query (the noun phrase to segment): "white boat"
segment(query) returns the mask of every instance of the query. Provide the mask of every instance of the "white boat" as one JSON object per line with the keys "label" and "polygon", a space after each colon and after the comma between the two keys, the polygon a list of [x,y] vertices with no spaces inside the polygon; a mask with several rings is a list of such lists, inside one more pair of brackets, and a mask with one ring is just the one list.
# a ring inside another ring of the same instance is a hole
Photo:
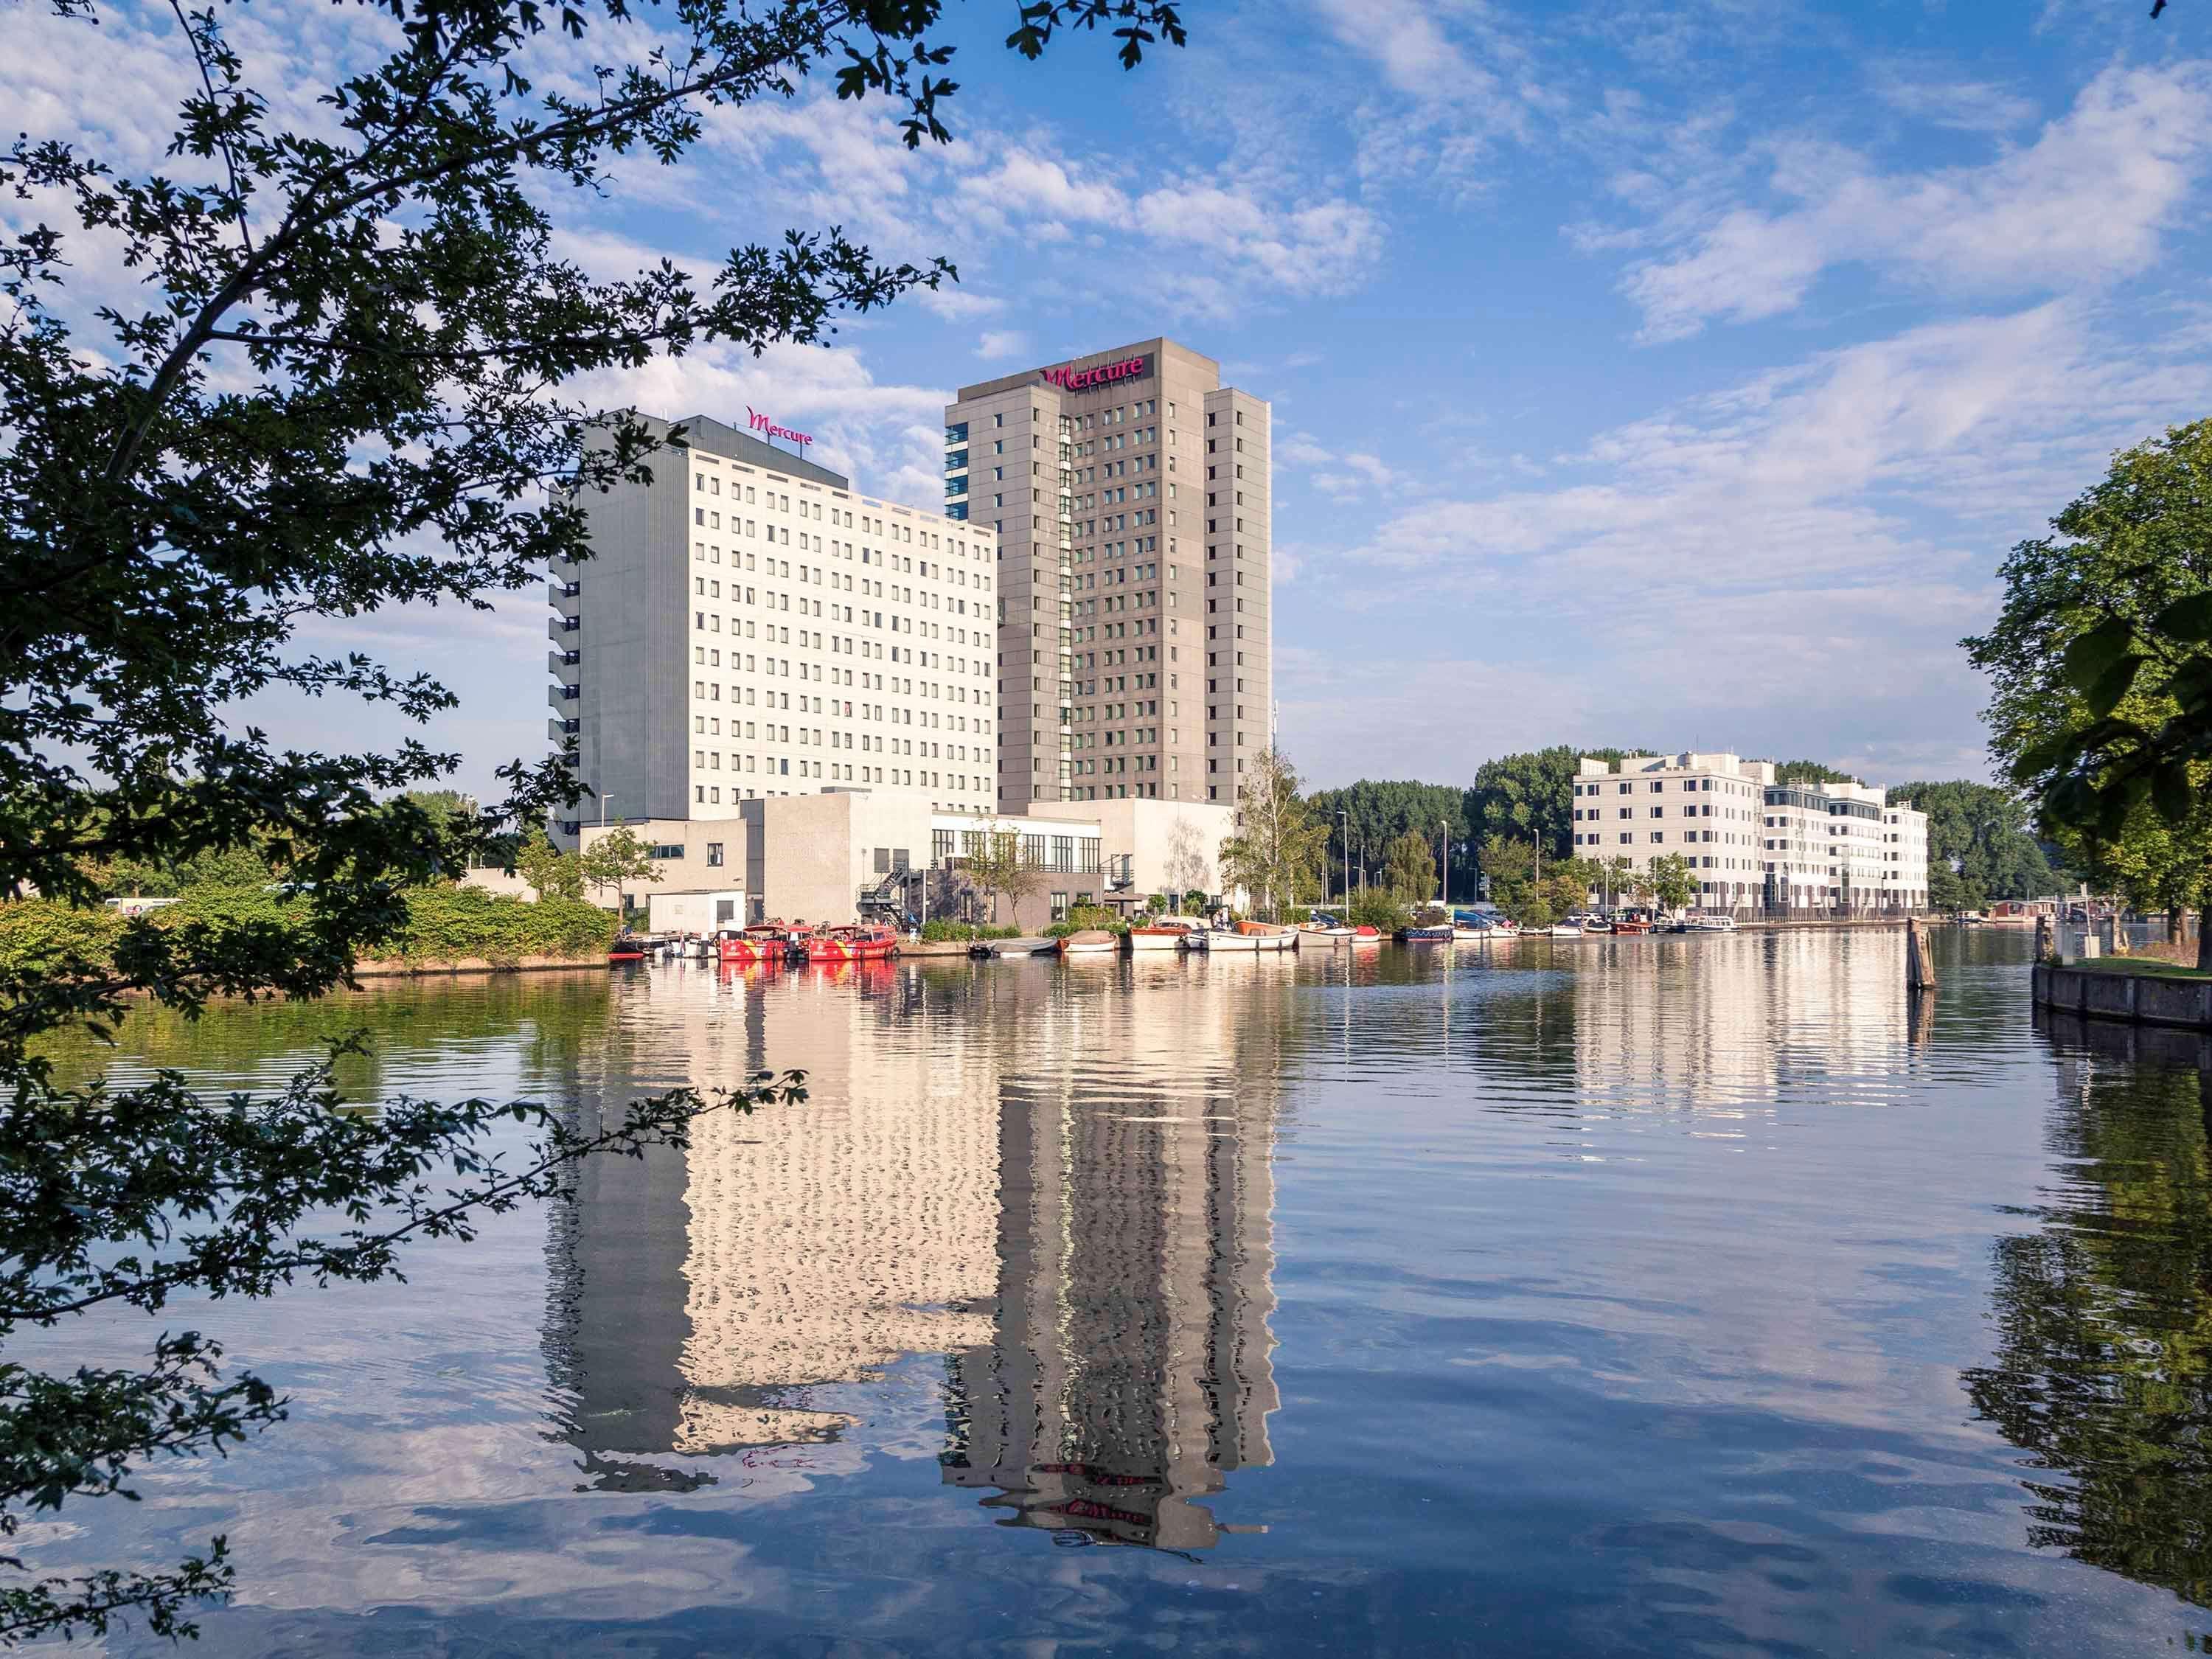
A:
{"label": "white boat", "polygon": [[1352,926],[1317,921],[1310,921],[1298,925],[1297,931],[1309,939],[1334,944],[1353,939],[1356,931]]}
{"label": "white boat", "polygon": [[1552,926],[1547,931],[1549,938],[1578,939],[1583,937],[1583,930],[1580,926],[1569,923],[1561,923]]}
{"label": "white boat", "polygon": [[1127,934],[1132,952],[1163,951],[1172,951],[1182,950],[1190,935],[1201,930],[1201,925],[1196,919],[1186,917],[1169,917],[1156,919],[1132,927]]}
{"label": "white boat", "polygon": [[1732,933],[1736,930],[1736,922],[1732,916],[1723,915],[1701,916],[1695,924],[1697,931],[1708,931],[1722,933]]}
{"label": "white boat", "polygon": [[1258,953],[1296,949],[1297,939],[1295,928],[1271,928],[1262,924],[1245,923],[1231,929],[1204,929],[1193,932],[1187,942],[1190,948],[1214,953]]}
{"label": "white boat", "polygon": [[1085,929],[1061,937],[1057,943],[1058,952],[1062,956],[1117,954],[1121,948],[1119,938],[1110,931],[1100,929]]}

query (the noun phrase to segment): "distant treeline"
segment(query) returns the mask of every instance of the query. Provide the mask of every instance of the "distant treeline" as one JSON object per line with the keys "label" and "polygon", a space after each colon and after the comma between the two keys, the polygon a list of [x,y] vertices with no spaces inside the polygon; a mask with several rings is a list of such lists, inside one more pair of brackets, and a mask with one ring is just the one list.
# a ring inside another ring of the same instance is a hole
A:
{"label": "distant treeline", "polygon": [[[1573,856],[1572,784],[1583,757],[1613,762],[1655,751],[1638,749],[1561,747],[1498,757],[1482,764],[1468,787],[1405,781],[1367,781],[1313,794],[1309,805],[1329,826],[1329,884],[1340,884],[1348,848],[1356,885],[1364,866],[1371,880],[1383,866],[1393,842],[1413,830],[1436,845],[1448,839],[1452,862],[1452,897],[1472,897],[1479,878],[1482,848],[1494,836],[1507,843],[1535,844],[1547,861]],[[1929,814],[1930,900],[1938,908],[1978,908],[1994,899],[2047,894],[2071,879],[2030,831],[2027,807],[2005,791],[1968,781],[1911,782],[1887,786],[1893,801],[1907,801]],[[1797,759],[1777,763],[1777,776],[1784,782],[1864,781],[1816,760]]]}

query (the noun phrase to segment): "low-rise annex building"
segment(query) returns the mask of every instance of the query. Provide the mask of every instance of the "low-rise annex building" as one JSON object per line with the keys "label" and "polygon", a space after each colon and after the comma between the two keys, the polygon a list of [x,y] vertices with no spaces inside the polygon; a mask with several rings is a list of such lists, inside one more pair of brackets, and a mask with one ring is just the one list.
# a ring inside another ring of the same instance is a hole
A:
{"label": "low-rise annex building", "polygon": [[969,860],[1001,836],[1011,836],[1027,874],[1023,891],[998,896],[997,921],[1029,928],[1045,926],[1079,905],[1134,906],[1157,893],[1222,895],[1217,855],[1233,823],[1233,810],[1216,804],[1131,799],[1092,803],[1036,803],[1027,816],[944,811],[905,793],[835,788],[815,794],[759,798],[742,803],[735,818],[657,818],[581,825],[579,840],[586,850],[616,828],[626,828],[645,844],[660,880],[629,883],[626,896],[636,905],[673,894],[740,892],[739,924],[773,919],[840,923],[862,919],[894,921],[938,915]]}

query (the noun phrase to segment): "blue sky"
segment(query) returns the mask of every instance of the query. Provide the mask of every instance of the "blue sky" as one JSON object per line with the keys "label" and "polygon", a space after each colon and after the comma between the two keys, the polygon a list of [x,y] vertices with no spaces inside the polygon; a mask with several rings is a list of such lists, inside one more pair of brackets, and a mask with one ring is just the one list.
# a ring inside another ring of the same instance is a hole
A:
{"label": "blue sky", "polygon": [[[890,257],[951,256],[963,282],[847,328],[834,348],[669,362],[594,391],[670,414],[771,410],[871,490],[935,502],[941,406],[953,386],[1163,331],[1223,361],[1234,382],[1274,403],[1281,742],[1316,783],[1379,775],[1463,782],[1486,756],[1558,741],[1824,757],[1876,780],[1983,775],[1978,686],[1954,643],[1992,613],[1998,561],[2100,472],[2112,449],[2212,410],[2212,12],[2095,0],[2018,5],[1702,0],[1664,6],[1305,0],[1186,5],[1191,42],[1125,76],[1097,40],[1072,39],[1033,66],[1000,49],[1014,3],[954,5],[956,144],[913,156],[898,145],[889,106],[803,96],[720,117],[681,168],[629,167],[608,199],[556,204],[569,249],[606,274],[664,252],[703,274],[728,246],[836,222]],[[544,744],[544,611],[528,596],[489,617],[388,616],[319,637],[436,665],[465,699],[434,739],[467,753],[466,781]],[[89,128],[126,161],[154,142],[176,69],[167,14],[109,11],[102,62],[25,8],[9,21],[27,46],[23,125],[38,134]],[[254,78],[307,94],[376,33],[365,12],[263,7],[232,13]],[[332,748],[379,728],[335,708],[261,711],[285,738]]]}

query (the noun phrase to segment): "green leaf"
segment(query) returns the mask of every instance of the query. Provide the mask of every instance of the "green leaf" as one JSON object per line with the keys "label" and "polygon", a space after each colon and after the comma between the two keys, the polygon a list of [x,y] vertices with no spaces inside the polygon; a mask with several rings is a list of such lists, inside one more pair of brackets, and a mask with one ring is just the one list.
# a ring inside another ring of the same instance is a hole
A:
{"label": "green leaf", "polygon": [[2128,694],[2147,659],[2137,655],[2127,655],[2120,658],[2098,677],[2087,691],[2086,699],[2092,713],[2100,718],[2108,715]]}
{"label": "green leaf", "polygon": [[2152,621],[2153,629],[2172,639],[2194,642],[2212,642],[2212,589],[2179,599],[2165,607]]}
{"label": "green leaf", "polygon": [[2198,803],[2198,793],[2191,784],[2186,763],[2174,761],[2160,768],[2152,779],[2151,799],[2159,816],[2171,826],[2181,826],[2191,817]]}
{"label": "green leaf", "polygon": [[2075,689],[2087,693],[2135,642],[2134,627],[2124,618],[2112,616],[2073,641],[2064,653],[2064,679]]}

